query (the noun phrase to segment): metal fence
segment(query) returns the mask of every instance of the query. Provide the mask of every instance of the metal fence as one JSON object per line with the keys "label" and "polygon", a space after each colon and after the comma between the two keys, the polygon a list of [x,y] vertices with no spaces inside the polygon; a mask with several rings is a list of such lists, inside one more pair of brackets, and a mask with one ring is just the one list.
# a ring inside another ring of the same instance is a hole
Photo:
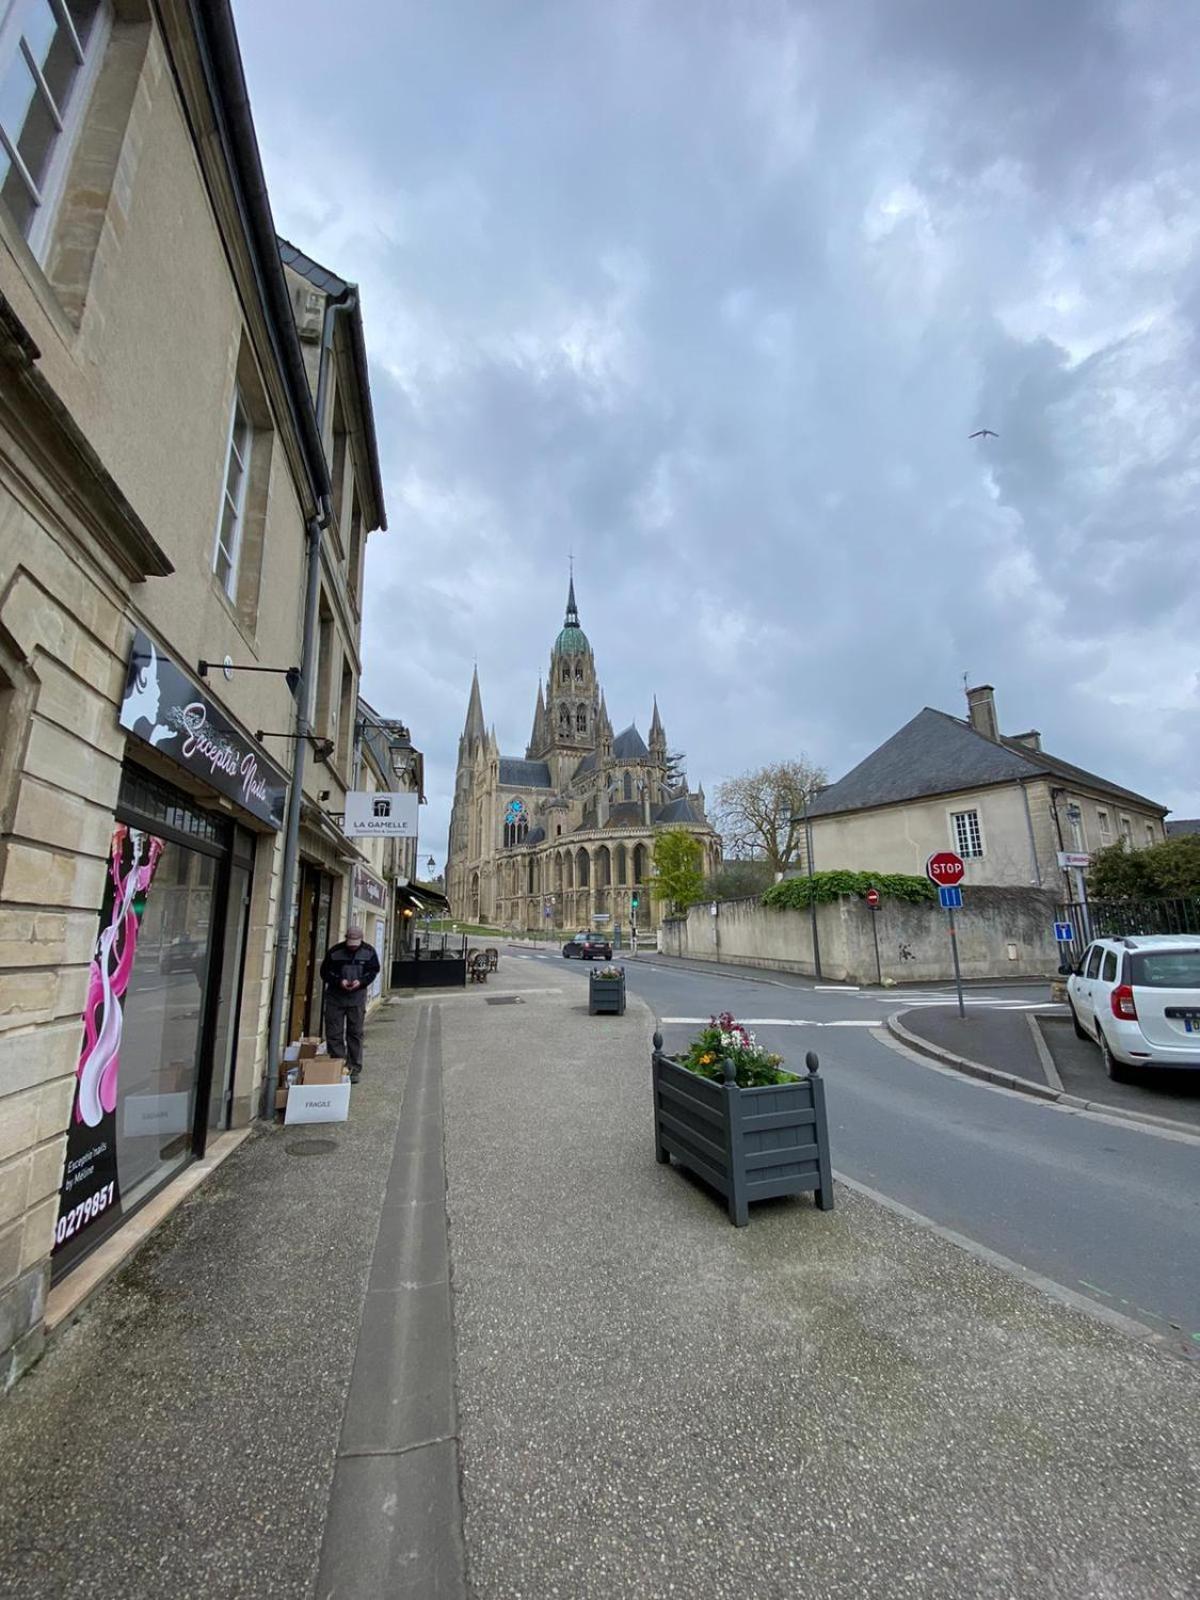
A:
{"label": "metal fence", "polygon": [[1094,900],[1064,903],[1058,907],[1058,920],[1070,924],[1073,934],[1073,941],[1065,947],[1076,962],[1093,938],[1165,934],[1200,934],[1200,896],[1141,900]]}

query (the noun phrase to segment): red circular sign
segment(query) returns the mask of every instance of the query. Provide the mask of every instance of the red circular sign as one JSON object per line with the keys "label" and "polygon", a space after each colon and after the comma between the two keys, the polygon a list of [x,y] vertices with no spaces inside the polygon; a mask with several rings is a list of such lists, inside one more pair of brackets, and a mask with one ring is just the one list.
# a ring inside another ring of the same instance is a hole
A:
{"label": "red circular sign", "polygon": [[926,867],[926,875],[938,886],[954,886],[960,883],[965,871],[963,859],[956,853],[951,851],[941,851],[929,856]]}
{"label": "red circular sign", "polygon": [[880,898],[878,890],[874,888],[869,888],[865,895],[866,903],[873,909],[879,905]]}

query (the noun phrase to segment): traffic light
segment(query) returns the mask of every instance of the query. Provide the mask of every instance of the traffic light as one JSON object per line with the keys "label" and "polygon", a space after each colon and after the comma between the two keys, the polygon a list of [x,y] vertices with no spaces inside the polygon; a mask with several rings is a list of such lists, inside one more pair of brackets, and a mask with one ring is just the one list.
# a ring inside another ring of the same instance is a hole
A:
{"label": "traffic light", "polygon": [[637,910],[639,906],[639,894],[635,892],[631,897],[631,907],[633,910]]}

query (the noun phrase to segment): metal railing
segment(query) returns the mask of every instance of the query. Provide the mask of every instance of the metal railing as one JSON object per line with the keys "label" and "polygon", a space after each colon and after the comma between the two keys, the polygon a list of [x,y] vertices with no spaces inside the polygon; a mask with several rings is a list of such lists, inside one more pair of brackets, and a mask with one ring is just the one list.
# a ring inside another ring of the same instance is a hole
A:
{"label": "metal railing", "polygon": [[1076,962],[1093,938],[1128,937],[1170,934],[1200,934],[1200,897],[1167,897],[1141,900],[1101,899],[1063,903],[1058,908],[1058,920],[1070,924],[1074,936],[1068,948]]}

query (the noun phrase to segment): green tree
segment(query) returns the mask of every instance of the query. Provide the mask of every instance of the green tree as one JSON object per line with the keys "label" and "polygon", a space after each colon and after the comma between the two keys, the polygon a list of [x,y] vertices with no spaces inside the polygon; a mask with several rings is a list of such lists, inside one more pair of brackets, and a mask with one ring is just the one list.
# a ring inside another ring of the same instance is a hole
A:
{"label": "green tree", "polygon": [[699,840],[682,828],[673,828],[658,834],[654,844],[653,857],[655,872],[652,892],[657,900],[667,902],[674,911],[681,912],[703,896],[704,883],[701,868],[703,848]]}
{"label": "green tree", "polygon": [[1120,842],[1094,853],[1088,873],[1089,894],[1098,899],[1141,899],[1200,896],[1200,835],[1184,835],[1170,838],[1152,846],[1131,850]]}
{"label": "green tree", "polygon": [[806,795],[810,801],[828,775],[802,754],[797,759],[774,763],[723,782],[716,791],[714,810],[727,851],[734,857],[762,857],[774,878],[802,859],[804,830],[801,817]]}
{"label": "green tree", "polygon": [[704,881],[704,897],[712,900],[757,897],[773,882],[774,876],[768,863],[760,857],[737,860],[725,860],[719,869]]}

